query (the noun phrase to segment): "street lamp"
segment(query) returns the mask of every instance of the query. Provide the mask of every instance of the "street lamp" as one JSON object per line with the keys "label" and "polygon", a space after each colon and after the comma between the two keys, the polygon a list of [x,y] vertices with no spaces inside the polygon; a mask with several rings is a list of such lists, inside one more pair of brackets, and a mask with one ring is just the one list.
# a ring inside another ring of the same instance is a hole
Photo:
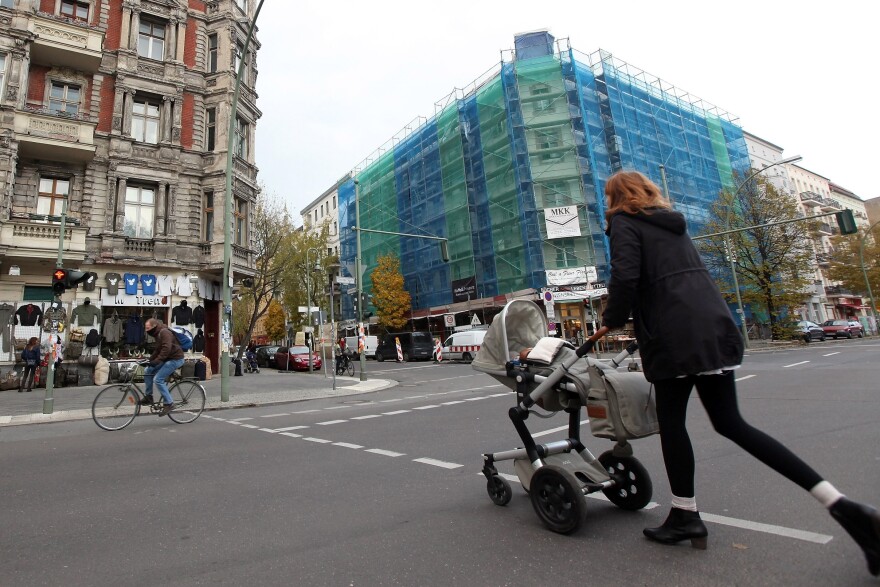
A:
{"label": "street lamp", "polygon": [[[745,349],[749,349],[749,341],[747,328],[736,268],[737,261],[729,235],[725,235],[725,243],[730,263],[737,303],[737,311],[740,317],[741,326]],[[802,160],[803,156],[794,156],[780,160],[755,171],[747,177],[735,190],[732,199],[731,204],[728,208],[726,219],[726,227],[729,232],[730,229],[731,214],[734,210],[734,202],[739,193],[754,177],[768,169],[775,166],[792,163]]]}
{"label": "street lamp", "polygon": [[[362,253],[359,208],[359,179],[354,179],[355,191],[355,217],[356,237],[356,265],[355,270],[356,276],[357,302],[356,318],[358,323],[357,338],[359,347],[361,346],[361,342],[365,340],[365,335],[363,321],[364,305],[362,297],[362,261],[361,257]],[[366,348],[359,348],[359,352],[360,372],[359,377],[360,381],[366,381]]]}
{"label": "street lamp", "polygon": [[336,356],[335,352],[337,331],[336,331],[334,311],[335,300],[334,295],[334,277],[337,271],[341,266],[337,263],[332,263],[327,267],[329,276],[329,289],[330,311],[330,321],[332,338],[331,345],[331,353],[332,389],[336,391]]}
{"label": "street lamp", "polygon": [[876,221],[870,226],[860,238],[859,251],[859,259],[865,282],[867,289],[868,296],[870,300],[872,314],[874,318],[874,329],[876,332],[879,326],[880,328],[880,322],[878,322],[878,318],[875,299],[874,299],[870,283],[865,266],[863,252],[865,239],[878,224],[880,224],[880,221]]}
{"label": "street lamp", "polygon": [[[307,291],[307,307],[306,318],[309,328],[312,328],[311,309],[310,273],[313,269],[309,262],[309,253],[313,251],[315,252],[316,257],[319,257],[319,252],[317,248],[312,247],[307,249],[306,254],[306,269]],[[309,355],[309,373],[313,373],[313,349],[310,348]],[[315,270],[318,270],[320,267],[316,259]],[[315,340],[314,332],[313,331],[311,339],[313,344]]]}

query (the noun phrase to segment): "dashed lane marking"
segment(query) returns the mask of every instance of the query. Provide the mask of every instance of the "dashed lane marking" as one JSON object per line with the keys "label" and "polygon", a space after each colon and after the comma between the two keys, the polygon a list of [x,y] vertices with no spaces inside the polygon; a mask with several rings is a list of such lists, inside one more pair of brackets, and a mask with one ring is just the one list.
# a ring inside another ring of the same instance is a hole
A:
{"label": "dashed lane marking", "polygon": [[308,426],[305,426],[302,425],[298,426],[293,426],[281,428],[274,429],[278,432],[286,432],[288,431],[301,429],[308,428]]}
{"label": "dashed lane marking", "polygon": [[439,405],[425,405],[427,406],[422,406],[412,408],[415,410],[423,410],[442,407]]}
{"label": "dashed lane marking", "polygon": [[353,443],[339,442],[334,442],[333,445],[347,448],[356,449],[362,449],[363,447],[362,445],[352,444]]}
{"label": "dashed lane marking", "polygon": [[370,414],[372,415],[368,415],[352,417],[351,420],[362,420],[381,417],[381,415],[377,414]]}
{"label": "dashed lane marking", "polygon": [[448,469],[453,469],[462,467],[464,466],[460,464],[442,461],[436,459],[428,458],[417,458],[412,461]]}
{"label": "dashed lane marking", "polygon": [[757,375],[751,374],[753,375],[748,375],[738,378],[735,379],[735,382],[737,382],[749,379],[754,377]]}
{"label": "dashed lane marking", "polygon": [[712,514],[700,511],[700,515],[703,520],[729,526],[760,532],[782,536],[819,544],[826,544],[832,540],[832,536],[780,526],[767,524]]}
{"label": "dashed lane marking", "polygon": [[408,413],[412,410],[398,410],[396,411],[388,412],[381,414],[384,415],[388,415],[386,416]]}
{"label": "dashed lane marking", "polygon": [[837,351],[833,352],[821,355],[824,357],[829,357],[841,353],[840,351]]}
{"label": "dashed lane marking", "polygon": [[801,365],[811,362],[807,360],[803,361],[787,365],[784,365],[783,368],[787,368]]}
{"label": "dashed lane marking", "polygon": [[280,435],[287,436],[293,438],[301,438],[302,435],[290,432],[281,432]]}
{"label": "dashed lane marking", "polygon": [[458,404],[465,403],[464,400],[452,400],[454,401],[445,402],[444,401],[442,405],[453,405]]}
{"label": "dashed lane marking", "polygon": [[272,433],[277,433],[278,431],[273,429],[267,428],[259,428],[260,432],[261,431]]}
{"label": "dashed lane marking", "polygon": [[259,417],[265,418],[282,417],[292,415],[289,413],[275,413],[277,414],[273,414],[263,415]]}
{"label": "dashed lane marking", "polygon": [[244,428],[255,429],[259,428],[258,426],[250,424],[242,424],[241,427]]}
{"label": "dashed lane marking", "polygon": [[303,437],[302,440],[312,442],[325,444],[328,443],[332,443],[333,441],[325,439],[318,438],[312,437]]}
{"label": "dashed lane marking", "polygon": [[349,420],[340,419],[342,420],[334,420],[316,423],[316,425],[321,425],[323,426],[330,425],[347,422]]}
{"label": "dashed lane marking", "polygon": [[251,417],[240,417],[242,418],[237,418],[229,420],[232,422],[241,422],[254,419]]}
{"label": "dashed lane marking", "polygon": [[304,410],[290,413],[293,414],[300,414],[313,413],[321,411],[322,410],[315,409],[312,409],[308,410]]}
{"label": "dashed lane marking", "polygon": [[396,457],[405,456],[405,453],[401,453],[377,448],[367,449],[364,451],[385,456]]}

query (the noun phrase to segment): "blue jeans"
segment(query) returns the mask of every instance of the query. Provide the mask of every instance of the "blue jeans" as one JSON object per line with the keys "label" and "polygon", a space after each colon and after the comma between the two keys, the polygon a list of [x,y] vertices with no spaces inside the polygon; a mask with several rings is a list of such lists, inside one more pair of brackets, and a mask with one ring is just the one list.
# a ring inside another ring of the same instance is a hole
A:
{"label": "blue jeans", "polygon": [[144,370],[145,393],[148,396],[152,396],[154,380],[155,384],[162,396],[165,404],[172,404],[173,400],[167,386],[166,379],[177,369],[183,365],[185,359],[168,360],[158,367],[149,366]]}

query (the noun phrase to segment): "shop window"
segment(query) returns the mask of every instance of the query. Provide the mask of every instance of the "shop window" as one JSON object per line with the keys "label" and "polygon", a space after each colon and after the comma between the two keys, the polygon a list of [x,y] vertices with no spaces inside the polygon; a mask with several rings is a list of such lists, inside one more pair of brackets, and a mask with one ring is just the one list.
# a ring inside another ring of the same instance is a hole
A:
{"label": "shop window", "polygon": [[206,108],[206,151],[213,152],[215,148],[216,134],[216,108]]}
{"label": "shop window", "polygon": [[160,114],[160,107],[158,103],[142,99],[135,99],[133,103],[132,120],[132,137],[137,141],[155,144],[159,142]]}
{"label": "shop window", "polygon": [[209,191],[204,193],[203,218],[203,240],[206,242],[213,242],[214,213],[215,211],[214,204],[214,191]]}
{"label": "shop window", "polygon": [[235,126],[234,147],[234,154],[243,159],[247,159],[249,150],[248,147],[249,125],[242,118],[237,117]]}
{"label": "shop window", "polygon": [[60,14],[65,17],[80,21],[88,22],[89,13],[89,3],[87,2],[67,0],[62,0],[60,7]]}
{"label": "shop window", "polygon": [[64,202],[69,195],[70,181],[67,179],[41,177],[39,183],[39,188],[36,213],[42,215],[47,215],[58,216],[62,214]]}
{"label": "shop window", "polygon": [[78,114],[80,104],[81,90],[80,86],[68,83],[52,81],[50,85],[49,98],[49,110],[56,114],[74,116]]}
{"label": "shop window", "polygon": [[166,29],[166,25],[161,22],[148,19],[142,17],[140,24],[138,42],[138,56],[161,61],[164,57],[164,50]]}
{"label": "shop window", "polygon": [[214,73],[217,71],[218,59],[218,36],[216,33],[208,35],[208,60],[207,58],[208,73]]}
{"label": "shop window", "polygon": [[155,189],[151,187],[134,185],[136,186],[127,186],[125,198],[125,215],[123,232],[127,237],[148,239],[153,237],[155,201]]}
{"label": "shop window", "polygon": [[243,246],[247,246],[247,202],[242,199],[236,198],[235,203],[235,208],[233,213],[234,217],[234,231],[235,229],[234,241],[236,245]]}

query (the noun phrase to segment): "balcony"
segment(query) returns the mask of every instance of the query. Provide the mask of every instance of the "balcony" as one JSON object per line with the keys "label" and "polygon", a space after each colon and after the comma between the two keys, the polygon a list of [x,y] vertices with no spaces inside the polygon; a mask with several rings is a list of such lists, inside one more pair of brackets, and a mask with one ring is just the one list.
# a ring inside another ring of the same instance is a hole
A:
{"label": "balcony", "polygon": [[31,62],[56,66],[65,66],[83,72],[96,73],[101,63],[104,34],[100,29],[73,20],[44,13],[31,14],[28,23],[28,29],[35,36],[31,49]]}
{"label": "balcony", "polygon": [[256,180],[258,172],[257,167],[249,163],[243,159],[235,155],[233,162],[233,164],[235,175],[244,179],[252,185],[256,185]]}
{"label": "balcony", "polygon": [[823,198],[820,204],[820,210],[824,212],[833,212],[843,210],[843,206],[838,202],[832,199],[828,198]]}
{"label": "balcony", "polygon": [[829,236],[834,235],[834,230],[830,224],[822,222],[818,226],[817,231],[820,235]]}
{"label": "balcony", "polygon": [[64,162],[83,163],[93,160],[95,153],[94,133],[97,122],[92,122],[87,115],[82,114],[74,116],[62,115],[44,108],[28,106],[26,110],[15,112],[14,126],[19,146],[19,154],[23,157]]}
{"label": "balcony", "polygon": [[822,202],[823,198],[816,193],[807,191],[808,192],[801,192],[799,196],[801,203],[807,206],[819,206]]}
{"label": "balcony", "polygon": [[[56,257],[61,235],[60,224],[41,219],[39,216],[26,214],[13,214],[12,218],[0,223],[0,257],[7,259],[17,258],[44,259]],[[65,225],[63,249],[64,260],[79,261],[85,260],[87,227],[73,226],[70,221]]]}

